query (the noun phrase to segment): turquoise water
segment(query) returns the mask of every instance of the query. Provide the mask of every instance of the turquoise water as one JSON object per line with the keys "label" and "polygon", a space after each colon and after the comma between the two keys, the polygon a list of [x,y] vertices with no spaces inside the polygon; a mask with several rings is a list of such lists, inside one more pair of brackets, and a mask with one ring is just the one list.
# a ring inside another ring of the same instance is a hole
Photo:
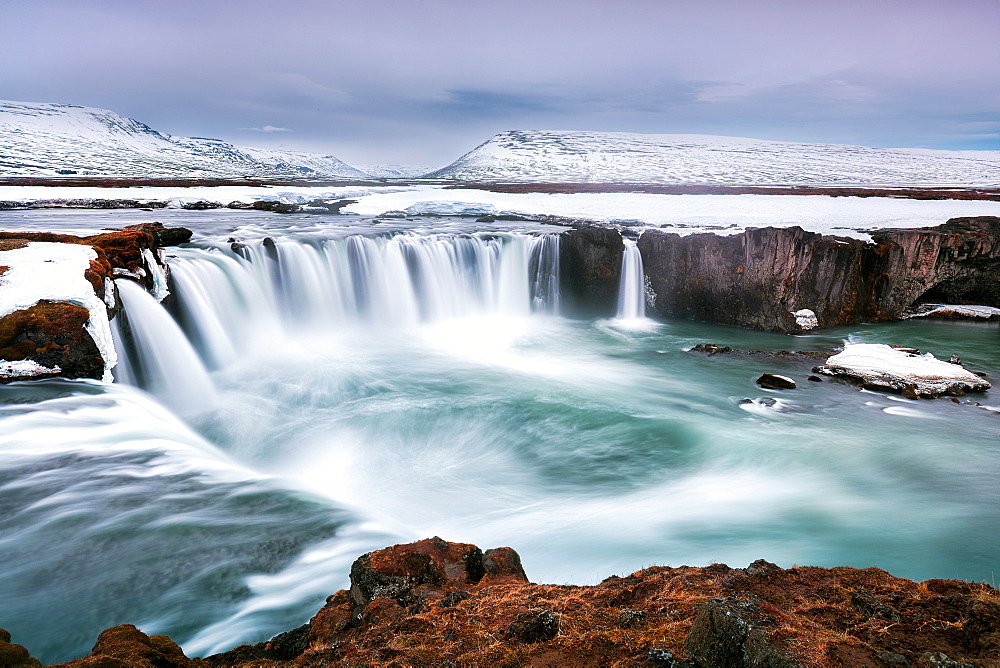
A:
{"label": "turquoise water", "polygon": [[[131,621],[149,633],[167,633],[200,656],[271,636],[305,622],[329,594],[346,585],[351,560],[370,549],[429,536],[517,549],[533,582],[591,583],[653,564],[746,564],[761,557],[782,564],[877,566],[903,577],[991,580],[1000,569],[1000,404],[990,394],[914,402],[832,381],[808,382],[812,362],[687,352],[701,341],[758,350],[832,350],[847,340],[914,346],[946,359],[956,352],[968,366],[1000,379],[1000,326],[986,323],[908,322],[862,326],[793,337],[681,321],[569,321],[530,299],[532,287],[511,274],[491,288],[525,298],[439,312],[437,317],[385,322],[371,299],[343,289],[321,318],[283,312],[284,294],[251,293],[238,260],[187,248],[171,261],[207,270],[200,281],[224,281],[243,306],[224,318],[219,329],[199,330],[189,311],[173,310],[209,373],[211,401],[178,403],[175,394],[197,384],[153,388],[156,395],[128,385],[57,381],[0,386],[0,546],[6,556],[0,565],[1,625],[46,662],[83,656],[106,626]],[[465,244],[485,257],[528,259],[533,241],[513,233],[498,245],[491,238]],[[763,371],[788,375],[800,384],[795,391],[763,391],[753,382]]]}

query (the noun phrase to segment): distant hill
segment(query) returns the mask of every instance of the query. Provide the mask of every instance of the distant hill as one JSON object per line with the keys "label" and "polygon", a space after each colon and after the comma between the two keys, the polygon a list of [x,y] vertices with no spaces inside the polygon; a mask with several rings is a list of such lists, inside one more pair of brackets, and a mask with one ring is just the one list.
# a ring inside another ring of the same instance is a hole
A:
{"label": "distant hill", "polygon": [[497,135],[450,165],[425,175],[426,177],[478,182],[620,183],[752,185],[959,186],[1000,186],[1000,151],[951,151],[920,149],[886,149],[845,145],[783,142],[705,135],[608,133],[593,132],[508,131]]}
{"label": "distant hill", "polygon": [[157,131],[142,123],[108,110],[77,105],[0,101],[0,176],[35,176],[39,177],[86,176],[145,178],[368,178],[367,174],[348,165],[334,156],[300,152],[277,151],[238,146],[216,139],[171,136]]}
{"label": "distant hill", "polygon": [[374,165],[363,164],[365,165],[358,165],[358,169],[373,177],[380,178],[406,179],[411,178],[417,178],[430,171],[431,167],[423,166],[397,165],[396,164]]}

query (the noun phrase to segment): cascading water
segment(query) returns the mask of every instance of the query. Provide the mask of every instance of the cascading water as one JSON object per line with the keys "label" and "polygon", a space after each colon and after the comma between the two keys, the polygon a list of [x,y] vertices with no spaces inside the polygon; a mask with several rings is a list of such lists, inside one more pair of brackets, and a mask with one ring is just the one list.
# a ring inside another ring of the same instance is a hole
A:
{"label": "cascading water", "polygon": [[633,320],[645,318],[645,296],[644,275],[641,255],[636,242],[630,239],[623,238],[624,246],[617,311],[616,318],[624,320]]}
{"label": "cascading water", "polygon": [[265,241],[239,247],[237,252],[193,250],[180,251],[170,262],[178,298],[177,319],[208,368],[222,368],[255,342],[275,341],[277,336],[304,330],[328,332],[354,327],[397,329],[453,318],[480,315],[521,317],[536,313],[557,313],[559,304],[558,235],[398,235],[377,237],[353,236],[307,244],[291,241]]}
{"label": "cascading water", "polygon": [[[127,312],[116,320],[117,379],[149,389],[159,403],[129,385],[76,380],[0,385],[0,596],[7,604],[2,625],[48,664],[85,655],[102,629],[129,620],[150,634],[168,633],[193,657],[260,641],[302,624],[347,580],[351,561],[365,551],[434,535],[487,547],[512,545],[534,581],[587,583],[655,564],[745,564],[762,557],[780,564],[880,566],[904,577],[988,578],[1000,553],[996,481],[994,400],[917,402],[836,383],[808,383],[778,396],[753,384],[763,370],[804,379],[810,367],[791,357],[721,356],[709,359],[687,351],[703,340],[751,350],[832,350],[849,334],[860,342],[892,342],[962,359],[995,374],[1000,367],[995,324],[907,322],[869,325],[797,338],[689,322],[641,320],[642,274],[633,244],[626,243],[622,281],[633,307],[612,321],[559,318],[558,238],[546,231],[477,233],[471,221],[403,221],[387,235],[385,224],[334,216],[296,218],[263,212],[162,210],[164,222],[197,224],[202,247],[169,250],[173,295],[161,304],[131,283],[120,283]],[[97,229],[127,212],[93,212]],[[224,240],[232,235],[246,239],[275,238],[232,248]],[[238,232],[229,225],[234,216],[249,217]]]}
{"label": "cascading water", "polygon": [[199,357],[189,343],[181,330],[159,303],[140,286],[128,280],[119,280],[117,286],[124,308],[128,334],[119,323],[114,337],[122,346],[119,364],[122,368],[122,379],[137,381],[159,397],[170,407],[182,415],[189,415],[211,409],[215,403],[215,394],[212,382]]}

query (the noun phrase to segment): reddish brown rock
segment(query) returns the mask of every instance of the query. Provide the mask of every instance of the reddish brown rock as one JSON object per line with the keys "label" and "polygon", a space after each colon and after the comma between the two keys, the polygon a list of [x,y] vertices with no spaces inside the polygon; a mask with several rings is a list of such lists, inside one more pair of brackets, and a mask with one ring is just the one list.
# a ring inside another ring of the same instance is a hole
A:
{"label": "reddish brown rock", "polygon": [[[129,625],[104,631],[91,655],[68,666],[498,666],[766,666],[790,668],[794,666],[1000,666],[1000,592],[988,585],[952,580],[929,580],[922,583],[896,578],[877,568],[782,568],[760,559],[743,570],[717,564],[705,567],[651,567],[625,577],[613,576],[595,586],[540,585],[512,579],[501,583],[485,575],[470,582],[468,561],[480,551],[475,546],[430,539],[374,552],[359,558],[365,570],[410,582],[410,593],[399,596],[367,596],[364,607],[346,590],[334,594],[308,624],[256,645],[246,645],[201,661],[186,658],[163,636],[148,637]],[[502,547],[493,553],[513,565],[513,551]],[[419,597],[418,592],[445,592],[449,595]],[[400,580],[389,580],[398,595]],[[420,600],[421,605],[405,605],[407,600]]]}
{"label": "reddish brown rock", "polygon": [[148,636],[131,624],[124,624],[107,629],[101,633],[90,655],[82,659],[58,665],[68,668],[184,668],[207,665],[203,661],[186,657],[180,647],[168,637],[163,635]]}
{"label": "reddish brown rock", "polygon": [[[73,304],[43,300],[29,308],[16,311],[0,318],[0,359],[11,361],[32,360],[47,368],[59,368],[61,372],[50,374],[68,378],[102,378],[104,371],[104,361],[95,343],[84,327],[90,316],[87,308]],[[17,378],[0,379],[2,383]]]}
{"label": "reddish brown rock", "polygon": [[351,595],[358,606],[364,607],[375,598],[395,599],[403,606],[413,605],[421,599],[421,594],[432,592],[442,594],[461,586],[478,583],[486,573],[481,550],[474,545],[448,542],[435,537],[404,545],[397,545],[364,555],[355,561],[351,569]]}
{"label": "reddish brown rock", "polygon": [[[60,370],[49,374],[2,377],[0,382],[55,376],[70,378],[102,378],[105,370],[104,361],[85,326],[91,315],[86,308],[70,303],[42,301],[33,306],[0,317],[0,359],[9,361],[32,360],[45,367]],[[15,250],[33,242],[65,243],[91,246],[97,255],[82,273],[98,297],[104,302],[107,283],[114,275],[116,269],[125,270],[148,289],[153,288],[153,278],[145,268],[144,250],[157,250],[159,242],[190,238],[190,231],[181,228],[169,229],[155,222],[140,229],[114,231],[86,237],[49,233],[0,232],[0,250]],[[110,307],[108,316],[114,316],[116,308]],[[9,267],[1,267],[0,276]]]}
{"label": "reddish brown rock", "polygon": [[0,629],[0,666],[41,666],[39,661],[31,657],[27,649],[20,645],[11,643],[12,638],[10,633],[4,629]]}

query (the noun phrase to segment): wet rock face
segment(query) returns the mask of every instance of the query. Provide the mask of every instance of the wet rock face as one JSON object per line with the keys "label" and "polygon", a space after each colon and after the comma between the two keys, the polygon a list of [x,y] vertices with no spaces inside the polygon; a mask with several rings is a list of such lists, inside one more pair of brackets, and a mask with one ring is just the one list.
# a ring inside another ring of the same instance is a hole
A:
{"label": "wet rock face", "polygon": [[802,331],[793,313],[805,309],[814,310],[822,327],[836,324],[839,320],[856,318],[857,304],[864,285],[864,267],[858,262],[865,243],[859,240],[826,237],[792,227],[750,229],[739,235],[696,234],[683,237],[654,230],[645,231],[638,242],[645,270],[655,296],[655,309],[669,317],[732,324],[750,328],[787,332]]}
{"label": "wet rock face", "polygon": [[875,296],[881,311],[897,317],[917,300],[958,304],[966,303],[1000,307],[1000,218],[988,216],[951,219],[938,227],[915,230],[894,230],[872,235],[885,261],[883,272],[886,276]]}
{"label": "wet rock face", "polygon": [[614,229],[589,226],[567,231],[560,235],[560,289],[564,314],[574,317],[610,317],[616,313],[624,245],[621,235]]}
{"label": "wet rock face", "polygon": [[804,331],[794,314],[806,308],[814,312],[819,326],[826,327],[860,322],[899,319],[918,299],[1000,306],[1000,217],[955,218],[936,228],[885,231],[872,235],[873,243],[806,232],[799,227],[749,229],[737,235],[696,234],[684,237],[656,230],[646,230],[637,242],[655,299],[655,307],[662,315],[789,333]]}

